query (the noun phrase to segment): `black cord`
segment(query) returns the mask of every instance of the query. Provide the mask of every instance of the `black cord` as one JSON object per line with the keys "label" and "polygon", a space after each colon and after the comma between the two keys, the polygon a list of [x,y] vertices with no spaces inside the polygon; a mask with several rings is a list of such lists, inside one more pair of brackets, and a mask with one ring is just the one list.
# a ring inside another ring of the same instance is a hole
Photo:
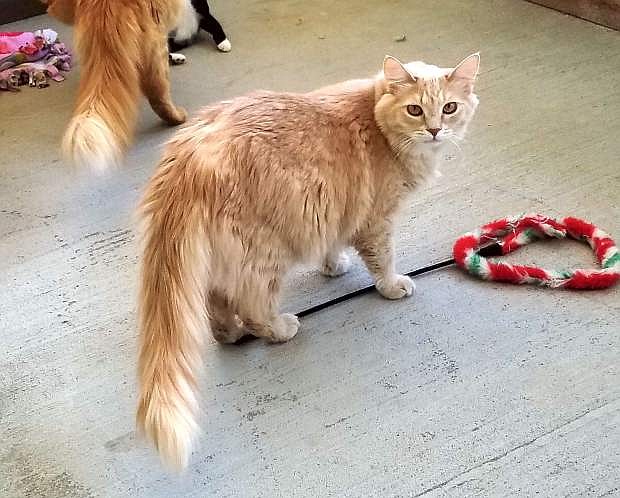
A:
{"label": "black cord", "polygon": [[[306,309],[296,314],[299,318],[307,316],[330,307],[371,292],[376,288],[373,284],[368,286],[346,294],[337,297]],[[446,267],[455,264],[455,259],[450,259],[417,269],[407,273],[407,276],[412,277]]]}
{"label": "black cord", "polygon": [[[306,309],[296,314],[300,318],[310,315],[323,310],[327,308],[369,293],[376,288],[373,284],[368,286],[346,294],[337,297]],[[405,275],[412,277],[431,272],[455,264],[455,259],[449,259],[414,270]],[[497,256],[502,254],[501,243],[494,240],[493,242],[480,248],[477,253],[484,257]]]}

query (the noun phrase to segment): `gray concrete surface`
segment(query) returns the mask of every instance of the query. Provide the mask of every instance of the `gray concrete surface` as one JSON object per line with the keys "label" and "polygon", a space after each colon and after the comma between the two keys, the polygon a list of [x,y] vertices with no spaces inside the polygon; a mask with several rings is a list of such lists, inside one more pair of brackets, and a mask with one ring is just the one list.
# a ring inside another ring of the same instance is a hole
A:
{"label": "gray concrete surface", "polygon": [[[0,94],[0,497],[176,497],[619,496],[620,492],[620,291],[580,293],[522,288],[478,282],[452,269],[419,278],[416,298],[394,304],[371,294],[304,320],[300,334],[288,344],[272,347],[258,341],[235,348],[209,343],[205,353],[203,435],[185,476],[167,475],[149,447],[134,432],[136,338],[135,309],[137,251],[132,214],[139,192],[156,164],[160,144],[170,133],[144,105],[136,142],[123,169],[103,179],[74,173],[61,162],[57,149],[77,87],[78,72],[71,73],[66,83],[18,94]],[[448,64],[475,50],[481,49],[480,110],[467,142],[446,157],[441,181],[418,194],[403,216],[398,246],[398,266],[404,270],[445,258],[455,236],[498,216],[534,210],[550,215],[573,214],[590,219],[620,238],[619,196],[620,118],[620,34],[525,2],[507,0],[320,2],[245,1],[212,2],[234,45],[231,54],[219,54],[207,41],[187,50],[189,64],[172,70],[175,99],[190,109],[256,88],[306,90],[331,82],[376,72],[384,54]],[[359,265],[348,276],[329,282],[308,268],[291,275],[284,308],[294,311],[369,282]],[[576,244],[558,243],[529,248],[512,259],[547,264],[592,264],[590,251]],[[41,17],[5,26],[1,30],[59,25]],[[406,32],[406,42],[393,41]]]}

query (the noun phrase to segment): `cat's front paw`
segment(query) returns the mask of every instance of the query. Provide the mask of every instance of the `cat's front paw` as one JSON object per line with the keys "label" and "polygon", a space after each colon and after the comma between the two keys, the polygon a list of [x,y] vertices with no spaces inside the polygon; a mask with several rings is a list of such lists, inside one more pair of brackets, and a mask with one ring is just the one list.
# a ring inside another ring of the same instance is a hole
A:
{"label": "cat's front paw", "polygon": [[375,283],[377,289],[383,297],[394,300],[403,298],[403,297],[412,295],[415,289],[415,285],[412,280],[412,279],[404,275],[394,275],[387,278],[377,280],[376,285]]}
{"label": "cat's front paw", "polygon": [[223,52],[229,52],[231,49],[232,48],[231,43],[228,39],[225,39],[217,45],[218,50],[222,51]]}

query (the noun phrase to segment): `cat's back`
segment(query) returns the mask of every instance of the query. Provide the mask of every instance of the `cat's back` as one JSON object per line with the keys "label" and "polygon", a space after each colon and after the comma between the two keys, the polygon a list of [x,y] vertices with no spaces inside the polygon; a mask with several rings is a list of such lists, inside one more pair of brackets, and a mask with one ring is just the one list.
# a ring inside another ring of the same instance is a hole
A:
{"label": "cat's back", "polygon": [[363,146],[364,132],[373,133],[370,129],[375,126],[372,101],[369,97],[368,88],[359,86],[335,86],[309,93],[297,93],[262,91],[257,91],[207,107],[199,113],[198,121],[208,133],[204,135],[204,139],[220,143],[233,143],[238,147],[248,148],[276,149],[283,152],[290,148],[297,154],[313,151],[317,152],[350,147]]}
{"label": "cat's back", "polygon": [[[285,207],[290,219],[282,226],[302,226],[304,211],[299,209],[310,202],[308,195],[319,195],[316,209],[323,209],[327,197],[334,212],[343,216],[351,210],[361,215],[369,207],[372,190],[372,141],[366,137],[379,131],[366,129],[374,126],[373,101],[366,95],[329,90],[305,94],[258,91],[203,108],[195,119],[179,131],[169,143],[152,185],[176,192],[185,190],[198,192],[195,197],[208,199],[208,212],[220,214],[235,211],[235,219],[259,226],[254,220],[267,220]],[[358,218],[332,224],[348,232],[354,232]],[[300,238],[297,251],[301,254],[313,244]]]}
{"label": "cat's back", "polygon": [[307,131],[309,126],[321,124],[325,125],[337,121],[339,116],[336,109],[313,94],[290,93],[266,91],[257,91],[220,103],[219,108],[218,119],[226,123],[230,128],[238,133],[260,133],[296,131],[302,132]]}

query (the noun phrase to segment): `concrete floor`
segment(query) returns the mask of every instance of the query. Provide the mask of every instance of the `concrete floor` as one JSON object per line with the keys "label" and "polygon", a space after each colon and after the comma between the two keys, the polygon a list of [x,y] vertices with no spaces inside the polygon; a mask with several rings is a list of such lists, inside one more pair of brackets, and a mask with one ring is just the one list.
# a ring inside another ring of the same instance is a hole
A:
{"label": "concrete floor", "polygon": [[[144,105],[136,141],[123,170],[102,179],[74,173],[59,159],[58,144],[70,114],[79,76],[75,70],[64,84],[0,96],[0,331],[0,497],[258,497],[535,496],[620,496],[620,290],[580,293],[481,283],[451,268],[419,278],[416,298],[391,303],[371,294],[303,320],[301,333],[287,345],[269,346],[259,341],[226,348],[210,342],[206,349],[202,423],[204,434],[185,476],[167,475],[153,452],[134,432],[136,338],[135,307],[137,251],[132,214],[139,192],[156,164],[160,144],[171,134]],[[385,53],[448,65],[478,48],[482,53],[479,113],[462,150],[448,153],[439,183],[419,193],[404,215],[398,243],[398,267],[406,270],[448,257],[454,237],[496,217],[528,211],[586,217],[620,238],[620,139],[620,34],[525,2],[505,0],[433,1],[251,1],[212,2],[234,45],[231,54],[219,54],[207,41],[187,50],[188,65],[172,69],[175,100],[193,111],[206,103],[257,88],[307,90],[331,82],[375,73]],[[284,307],[292,312],[368,283],[366,272],[358,265],[349,275],[329,282],[308,268],[291,275]],[[593,264],[590,252],[574,242],[530,247],[512,259],[547,264]],[[45,16],[0,27],[1,31],[53,26],[68,40],[71,32]],[[406,42],[393,41],[406,32]]]}

